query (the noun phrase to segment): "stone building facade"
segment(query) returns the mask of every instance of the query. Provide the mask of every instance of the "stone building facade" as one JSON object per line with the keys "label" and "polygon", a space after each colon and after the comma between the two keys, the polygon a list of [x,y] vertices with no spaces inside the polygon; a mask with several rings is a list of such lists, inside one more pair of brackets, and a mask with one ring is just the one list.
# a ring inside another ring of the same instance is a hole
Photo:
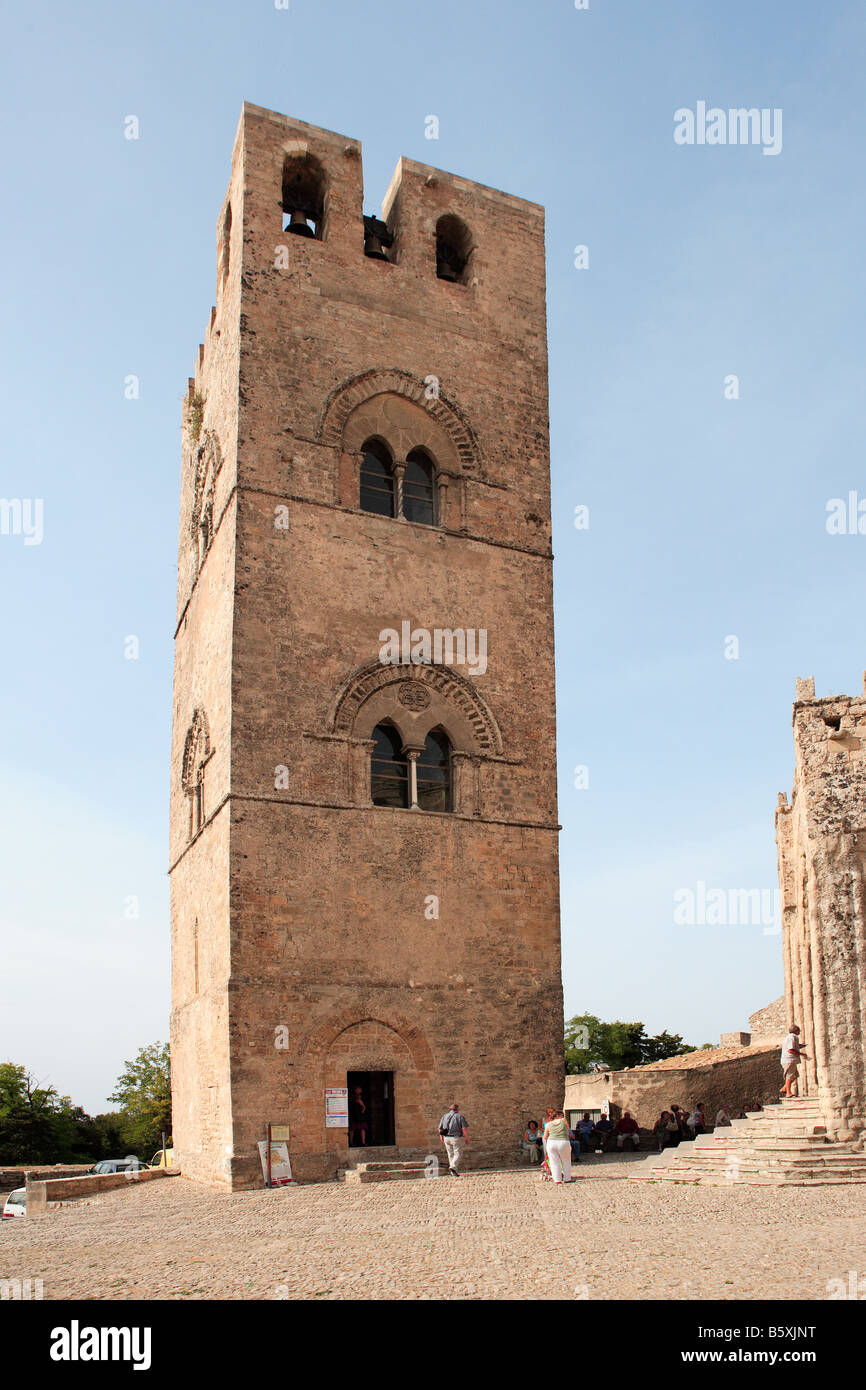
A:
{"label": "stone building facade", "polygon": [[815,699],[814,679],[798,681],[794,712],[795,771],[792,801],[780,793],[775,820],[782,908],[786,1006],[789,1023],[799,1023],[809,1059],[801,1068],[801,1094],[818,1094],[831,1137],[848,1140],[866,1130],[866,676],[863,696]]}
{"label": "stone building facade", "polygon": [[360,1085],[370,1127],[366,1141],[393,1155],[438,1153],[437,1117],[455,1099],[470,1119],[474,1163],[511,1160],[523,1118],[563,1094],[563,1027],[560,965],[543,209],[537,205],[403,158],[376,219],[364,217],[360,143],[246,104],[234,148],[231,181],[217,225],[217,300],[185,404],[171,784],[172,1058],[175,1158],[188,1176],[234,1189],[262,1184],[257,1147],[267,1122],[290,1126],[293,1171],[300,1180],[329,1178],[348,1157],[346,1124],[325,1125],[325,1089]]}

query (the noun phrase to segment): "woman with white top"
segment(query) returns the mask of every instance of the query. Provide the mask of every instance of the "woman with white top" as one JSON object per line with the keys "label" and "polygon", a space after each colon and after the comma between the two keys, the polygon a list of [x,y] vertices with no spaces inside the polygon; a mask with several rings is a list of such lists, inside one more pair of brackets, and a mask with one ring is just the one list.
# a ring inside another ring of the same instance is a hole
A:
{"label": "woman with white top", "polygon": [[553,1183],[572,1182],[570,1131],[562,1110],[554,1111],[553,1117],[546,1120],[544,1128],[545,1146]]}

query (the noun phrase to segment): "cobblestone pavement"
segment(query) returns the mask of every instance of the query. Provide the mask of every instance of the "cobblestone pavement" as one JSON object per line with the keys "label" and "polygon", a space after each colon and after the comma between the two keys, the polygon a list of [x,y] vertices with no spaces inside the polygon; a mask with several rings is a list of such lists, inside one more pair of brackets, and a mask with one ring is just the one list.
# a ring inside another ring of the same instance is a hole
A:
{"label": "cobblestone pavement", "polygon": [[230,1195],[216,1194],[180,1177],[112,1192],[40,1216],[0,1223],[0,1278],[43,1278],[45,1299],[560,1299],[827,1299],[827,1281],[866,1271],[866,1185],[820,1189],[718,1188],[622,1181],[636,1156],[581,1162],[575,1183],[553,1187],[530,1169],[351,1187],[335,1183]]}

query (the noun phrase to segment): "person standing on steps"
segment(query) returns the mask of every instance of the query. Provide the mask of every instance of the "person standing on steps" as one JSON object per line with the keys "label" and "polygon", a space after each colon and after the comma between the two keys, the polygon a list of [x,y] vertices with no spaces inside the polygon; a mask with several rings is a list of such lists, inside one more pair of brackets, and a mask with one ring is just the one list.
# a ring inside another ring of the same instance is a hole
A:
{"label": "person standing on steps", "polygon": [[445,1147],[448,1158],[449,1172],[451,1176],[460,1176],[458,1171],[464,1148],[468,1148],[468,1125],[465,1116],[461,1114],[459,1105],[455,1102],[439,1121],[439,1135]]}
{"label": "person standing on steps", "polygon": [[800,1039],[800,1029],[798,1025],[792,1025],[788,1034],[783,1041],[780,1059],[784,1077],[784,1085],[779,1094],[789,1099],[799,1095],[798,1086],[799,1064],[800,1057],[807,1058],[808,1054],[802,1050]]}

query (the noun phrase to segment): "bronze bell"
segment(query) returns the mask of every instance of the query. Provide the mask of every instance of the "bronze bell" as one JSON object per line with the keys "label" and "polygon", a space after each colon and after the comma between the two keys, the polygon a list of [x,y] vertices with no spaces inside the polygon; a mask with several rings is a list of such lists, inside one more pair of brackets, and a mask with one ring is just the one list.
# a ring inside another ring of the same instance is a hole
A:
{"label": "bronze bell", "polygon": [[380,240],[375,235],[369,234],[365,240],[364,252],[367,257],[383,260],[387,260],[388,258]]}
{"label": "bronze bell", "polygon": [[310,238],[315,238],[315,231],[309,226],[307,219],[303,211],[299,209],[292,209],[290,222],[286,230],[292,233]]}
{"label": "bronze bell", "polygon": [[364,216],[363,220],[364,232],[364,252],[367,257],[386,261],[390,259],[385,249],[393,244],[394,237],[384,222],[377,218],[370,216]]}

